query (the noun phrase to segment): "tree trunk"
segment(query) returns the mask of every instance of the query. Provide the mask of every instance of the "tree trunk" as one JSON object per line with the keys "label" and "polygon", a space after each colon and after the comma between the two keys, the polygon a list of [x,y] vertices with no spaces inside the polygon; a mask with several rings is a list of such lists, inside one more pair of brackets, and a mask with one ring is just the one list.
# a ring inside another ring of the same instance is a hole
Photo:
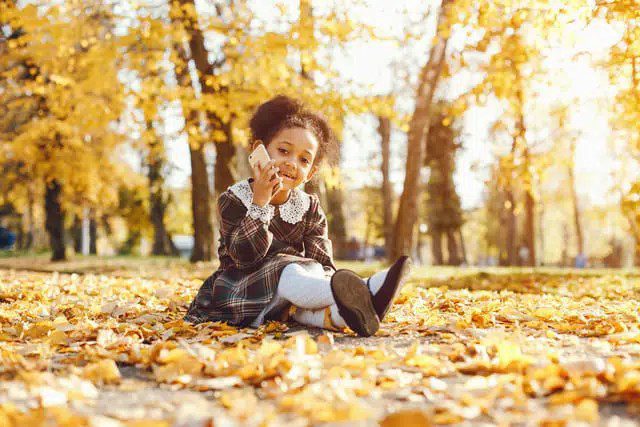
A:
{"label": "tree trunk", "polygon": [[22,249],[27,250],[31,249],[33,246],[35,231],[35,218],[34,214],[35,200],[32,186],[28,184],[27,190],[27,194],[28,204],[27,208],[28,210],[25,214],[28,220],[28,225],[26,233],[24,245],[23,245]]}
{"label": "tree trunk", "polygon": [[214,171],[215,195],[218,196],[236,181],[236,172],[233,165],[236,154],[236,150],[233,144],[231,128],[231,123],[227,123],[222,126],[227,139],[225,142],[218,142],[215,144],[216,148],[216,155]]}
{"label": "tree trunk", "polygon": [[571,161],[568,167],[568,173],[573,209],[573,214],[574,224],[577,240],[578,254],[584,254],[584,240],[580,217],[580,212],[577,194],[574,169],[575,161],[575,142],[572,140],[570,147],[570,155]]}
{"label": "tree trunk", "polygon": [[162,195],[155,191],[150,194],[150,218],[153,226],[154,234],[152,248],[152,255],[169,255],[170,251],[167,232],[164,223],[165,209],[165,205],[162,198]]}
{"label": "tree trunk", "polygon": [[71,230],[75,254],[82,254],[82,218],[76,214],[74,217],[73,224]]}
{"label": "tree trunk", "polygon": [[[233,144],[231,123],[223,121],[221,117],[211,111],[207,111],[206,115],[209,129],[209,140],[215,142],[216,151],[215,176],[215,189],[216,195],[220,194],[236,181],[233,164],[235,157],[235,148]],[[217,89],[206,82],[207,78],[214,75],[215,68],[222,67],[224,60],[214,65],[209,61],[208,52],[205,45],[204,35],[197,22],[197,14],[191,15],[182,15],[181,21],[190,36],[188,42],[191,55],[198,73],[198,78],[202,94],[222,94],[227,92],[227,88],[221,87]],[[195,12],[196,8],[194,0],[178,0],[182,10],[191,10]],[[216,140],[213,136],[216,130],[225,136],[224,140]]]}
{"label": "tree trunk", "polygon": [[171,248],[171,242],[166,228],[165,221],[166,209],[167,203],[164,191],[164,180],[162,176],[162,169],[165,163],[162,143],[155,138],[155,132],[151,121],[147,121],[147,130],[154,133],[154,140],[149,143],[149,153],[147,157],[148,169],[148,181],[150,197],[150,218],[154,231],[153,236],[152,255],[169,255],[172,253]]}
{"label": "tree trunk", "polygon": [[567,223],[564,223],[563,229],[563,233],[561,259],[561,265],[564,267],[569,267],[570,265],[568,244],[569,240],[569,232]]}
{"label": "tree trunk", "polygon": [[444,263],[443,259],[442,244],[442,232],[439,230],[434,230],[431,232],[432,246],[431,244],[433,259],[433,265],[443,265]]}
{"label": "tree trunk", "polygon": [[507,180],[504,191],[505,197],[506,216],[505,220],[506,226],[506,240],[505,244],[506,254],[506,266],[514,266],[518,264],[517,225],[517,220],[515,212],[516,204],[514,191],[515,171],[515,158],[517,154],[518,142],[517,138],[513,136],[511,150],[509,156],[509,162],[506,163],[503,173],[507,173]]}
{"label": "tree trunk", "polygon": [[466,249],[464,238],[463,234],[461,229],[458,229],[458,233],[460,242],[460,246],[462,257],[462,261],[464,264],[468,264]]}
{"label": "tree trunk", "polygon": [[533,267],[537,265],[537,254],[535,244],[535,202],[533,196],[529,190],[525,194],[525,210],[526,214],[525,219],[524,240],[524,244],[528,251],[528,258],[525,262],[527,266]]}
{"label": "tree trunk", "polygon": [[[311,2],[308,0],[299,0],[299,15],[300,37],[305,39],[309,42],[313,42],[315,38],[314,35],[314,27],[313,12]],[[319,175],[316,175],[312,180],[307,182],[304,187],[305,191],[310,194],[316,194],[320,201],[322,207],[326,210],[327,208],[327,199],[326,188]],[[300,74],[303,79],[311,81],[312,77],[308,69],[306,68],[303,56],[309,53],[300,51]]]}
{"label": "tree trunk", "polygon": [[535,201],[533,195],[533,181],[530,170],[530,157],[528,148],[525,145],[523,153],[524,162],[523,167],[525,170],[524,175],[525,187],[525,215],[524,238],[524,244],[528,251],[528,259],[524,260],[527,266],[536,266],[537,260],[535,242]]}
{"label": "tree trunk", "polygon": [[344,201],[342,189],[341,187],[331,187],[327,186],[326,197],[327,195],[327,209],[329,236],[332,241],[333,245],[334,256],[337,258],[344,258],[346,250],[346,224],[344,210]]}
{"label": "tree trunk", "polygon": [[[507,265],[512,266],[517,265],[517,221],[515,213],[515,200],[514,196],[512,179],[510,177],[508,187],[505,191],[505,197],[507,204],[506,211],[506,245]],[[508,172],[511,174],[514,172],[510,171]]]}
{"label": "tree trunk", "polygon": [[393,235],[393,213],[392,209],[393,201],[393,196],[390,178],[390,146],[391,124],[390,119],[387,117],[378,116],[379,123],[378,130],[381,140],[382,163],[381,167],[382,177],[382,183],[383,217],[383,226],[385,242],[385,253],[388,254],[392,251]]}
{"label": "tree trunk", "polygon": [[23,250],[23,248],[26,238],[26,234],[24,222],[24,216],[20,215],[18,219],[17,230],[17,235],[14,247],[18,250]]}
{"label": "tree trunk", "polygon": [[[321,182],[321,176],[317,175],[315,180],[306,184],[304,188],[309,190],[308,192],[315,193],[320,197],[321,203],[327,214],[329,237],[333,243],[334,256],[337,258],[343,258],[346,254],[346,221],[343,204],[344,200],[343,190],[341,182],[335,186],[329,186],[325,182]],[[299,0],[299,16],[300,38],[305,41],[306,49],[300,51],[300,74],[302,78],[313,83],[313,76],[310,69],[305,65],[312,62],[313,56],[317,48],[317,41],[315,35],[315,20],[313,14],[313,6],[311,0]],[[337,165],[340,163],[340,155],[338,151]]]}
{"label": "tree trunk", "polygon": [[62,261],[66,260],[64,235],[64,213],[61,205],[60,198],[62,190],[61,184],[56,180],[47,184],[45,195],[45,211],[46,213],[45,226],[48,233],[52,252],[51,261]]}
{"label": "tree trunk", "polygon": [[516,133],[514,141],[517,150],[520,146],[522,150],[523,163],[522,166],[522,180],[524,184],[525,196],[525,214],[524,237],[524,244],[528,251],[528,259],[524,260],[528,266],[535,266],[537,262],[535,242],[535,201],[533,195],[533,181],[530,154],[529,148],[526,139],[526,129],[524,119],[524,97],[522,85],[522,77],[518,64],[514,61],[512,67],[514,74],[514,79],[517,86],[516,92],[518,111],[516,123]]}
{"label": "tree trunk", "polygon": [[460,258],[458,244],[455,235],[456,230],[452,229],[446,231],[447,242],[448,256],[448,265],[456,266],[460,265]]}
{"label": "tree trunk", "polygon": [[208,261],[212,259],[213,233],[211,222],[210,193],[203,146],[196,149],[190,147],[192,176],[191,174],[192,192],[192,204],[194,232],[194,247],[190,258],[191,262],[204,261]]}
{"label": "tree trunk", "polygon": [[453,0],[443,0],[438,18],[436,35],[434,44],[431,49],[429,58],[422,70],[415,99],[415,108],[410,122],[407,145],[406,173],[395,226],[393,250],[389,255],[389,260],[392,261],[404,254],[409,254],[413,246],[414,227],[417,221],[419,193],[421,187],[419,181],[421,168],[424,162],[423,146],[429,127],[432,101],[444,61],[448,39],[449,25],[445,22],[449,6]]}
{"label": "tree trunk", "polygon": [[189,145],[190,161],[191,165],[192,209],[194,236],[194,245],[190,259],[192,262],[212,260],[213,235],[210,200],[210,190],[203,145],[201,141],[202,136],[194,138],[193,132],[199,133],[198,112],[189,106],[189,100],[195,97],[188,67],[189,59],[183,46],[177,44],[175,48],[180,61],[175,64],[178,84],[184,89],[185,96],[180,99],[185,119],[185,127]]}
{"label": "tree trunk", "polygon": [[90,214],[89,225],[89,255],[97,255],[97,222],[95,216],[95,211],[91,210],[89,216]]}
{"label": "tree trunk", "polygon": [[544,222],[545,210],[545,205],[543,199],[542,190],[542,186],[538,184],[538,187],[540,194],[538,201],[538,216],[536,234],[538,236],[537,265],[544,266],[546,261],[545,256],[546,251],[545,246]]}
{"label": "tree trunk", "polygon": [[366,222],[363,245],[365,256],[366,257],[367,248],[368,248],[370,241],[370,237],[372,226],[372,222],[371,213],[367,211],[366,214]]}

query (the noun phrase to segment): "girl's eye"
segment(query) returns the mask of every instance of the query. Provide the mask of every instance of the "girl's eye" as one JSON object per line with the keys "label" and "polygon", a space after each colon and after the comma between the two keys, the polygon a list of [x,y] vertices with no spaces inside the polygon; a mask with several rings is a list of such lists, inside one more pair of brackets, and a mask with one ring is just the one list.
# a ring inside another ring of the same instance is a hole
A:
{"label": "girl's eye", "polygon": [[302,159],[305,164],[308,164],[309,162],[309,160],[305,158]]}
{"label": "girl's eye", "polygon": [[283,153],[284,154],[288,153],[287,152],[287,150],[285,149],[280,148],[279,151]]}

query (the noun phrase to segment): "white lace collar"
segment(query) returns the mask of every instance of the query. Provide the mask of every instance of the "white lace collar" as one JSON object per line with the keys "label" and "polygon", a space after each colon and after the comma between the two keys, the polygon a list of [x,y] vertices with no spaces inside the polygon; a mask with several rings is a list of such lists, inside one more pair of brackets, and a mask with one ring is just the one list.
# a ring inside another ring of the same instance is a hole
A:
{"label": "white lace collar", "polygon": [[[295,224],[302,220],[302,219],[309,209],[311,204],[311,196],[298,188],[294,188],[291,192],[289,199],[283,204],[274,206],[270,204],[266,206],[272,211],[277,207],[280,213],[280,217],[285,221],[291,224]],[[246,208],[249,209],[252,203],[253,193],[247,178],[230,186],[229,190],[240,199]]]}

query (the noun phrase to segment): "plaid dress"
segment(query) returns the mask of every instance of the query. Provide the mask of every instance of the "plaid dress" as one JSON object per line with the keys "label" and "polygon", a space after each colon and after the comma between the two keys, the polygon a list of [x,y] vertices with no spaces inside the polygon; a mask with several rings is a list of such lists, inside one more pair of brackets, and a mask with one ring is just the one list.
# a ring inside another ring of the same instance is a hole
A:
{"label": "plaid dress", "polygon": [[[308,194],[297,188],[293,190],[287,202],[277,206],[268,205],[273,216],[270,221],[250,216],[252,194],[249,179],[237,183],[221,194],[218,200],[218,210],[220,221],[220,242],[218,252],[220,263],[218,270],[205,280],[187,312],[185,320],[196,323],[208,321],[225,321],[232,325],[247,326],[262,312],[275,295],[281,272],[290,262],[305,265],[320,263],[328,276],[337,270],[332,257],[332,243],[328,238],[326,217],[320,206],[317,196]],[[267,318],[275,318],[279,313],[269,313]]]}

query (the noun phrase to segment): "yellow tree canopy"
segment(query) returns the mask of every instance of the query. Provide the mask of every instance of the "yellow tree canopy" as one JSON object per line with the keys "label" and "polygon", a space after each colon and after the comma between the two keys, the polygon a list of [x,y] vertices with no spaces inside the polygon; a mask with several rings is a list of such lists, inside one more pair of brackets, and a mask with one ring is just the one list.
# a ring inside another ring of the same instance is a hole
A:
{"label": "yellow tree canopy", "polygon": [[635,0],[602,2],[597,9],[596,15],[603,15],[608,21],[621,30],[621,36],[617,43],[612,47],[607,65],[611,82],[617,90],[612,118],[612,127],[623,134],[634,154],[640,160],[640,132],[637,127],[640,122],[640,1]]}
{"label": "yellow tree canopy", "polygon": [[84,2],[68,2],[57,6],[27,5],[23,8],[11,7],[4,8],[1,13],[0,22],[7,25],[11,33],[2,47],[0,66],[2,85],[0,100],[4,110],[0,118],[0,138],[3,147],[0,162],[13,165],[9,169],[17,176],[26,176],[29,180],[44,183],[56,180],[63,186],[63,201],[71,206],[111,204],[117,199],[115,191],[120,169],[113,160],[113,151],[121,140],[113,125],[120,115],[123,105],[122,91],[118,79],[118,52],[113,30],[112,16],[106,6]]}

